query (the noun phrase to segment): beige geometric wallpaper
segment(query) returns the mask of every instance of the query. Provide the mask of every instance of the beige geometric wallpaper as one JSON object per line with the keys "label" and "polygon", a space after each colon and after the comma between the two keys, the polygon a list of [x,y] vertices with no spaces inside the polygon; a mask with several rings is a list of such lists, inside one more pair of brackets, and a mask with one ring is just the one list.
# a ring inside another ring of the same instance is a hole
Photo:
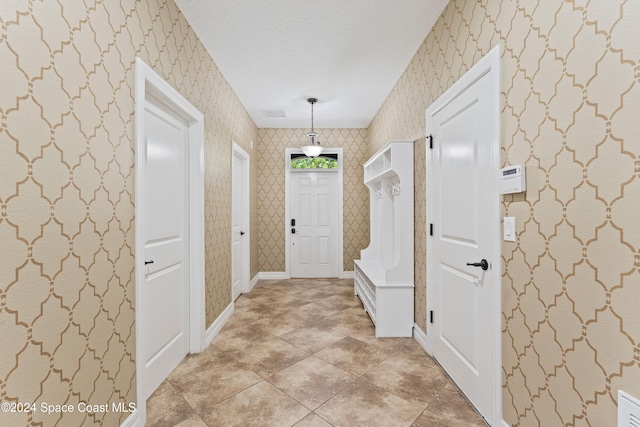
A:
{"label": "beige geometric wallpaper", "polygon": [[[294,148],[304,142],[308,129],[293,129],[273,128],[258,130],[259,139],[258,146],[258,208],[259,214],[258,225],[259,271],[272,272],[285,272],[285,187],[284,156],[286,148]],[[344,205],[343,214],[344,245],[343,271],[353,271],[353,259],[360,259],[360,251],[369,245],[369,192],[364,184],[363,165],[368,158],[367,133],[366,129],[318,129],[319,139],[324,147],[343,148],[344,163],[343,168]]]}
{"label": "beige geometric wallpaper", "polygon": [[[502,163],[527,165],[527,194],[503,197],[503,214],[517,217],[517,243],[503,243],[503,419],[511,426],[615,426],[618,388],[640,397],[640,205],[640,46],[638,34],[640,2],[635,0],[508,1],[486,0],[452,0],[369,127],[370,151],[374,151],[391,139],[406,138],[417,140],[425,135],[425,109],[496,44],[502,43]],[[416,322],[426,328],[425,313],[417,311]],[[415,294],[421,308],[425,306],[424,294]],[[423,257],[423,249],[416,245],[416,257]]]}
{"label": "beige geometric wallpaper", "polygon": [[[208,326],[230,302],[230,198],[231,140],[238,142],[251,156],[251,277],[260,271],[284,271],[284,176],[282,167],[284,148],[298,146],[306,129],[258,129],[172,0],[70,2],[16,0],[0,2],[0,361],[0,401],[66,403],[135,401],[134,158],[134,59],[139,56],[205,114],[206,209],[206,314]],[[344,270],[352,270],[351,262],[368,243],[368,193],[362,179],[362,163],[391,139],[416,140],[416,322],[427,332],[424,285],[426,280],[424,138],[426,108],[496,44],[502,43],[502,162],[527,165],[527,194],[503,197],[503,214],[517,217],[517,243],[503,243],[503,417],[510,426],[559,425],[614,426],[618,388],[640,397],[640,143],[640,44],[638,38],[640,2],[636,0],[451,0],[368,129],[319,129],[323,144],[345,149]],[[0,414],[0,426],[121,425],[126,413],[46,415],[38,413]]]}
{"label": "beige geometric wallpaper", "polygon": [[[0,401],[59,404],[135,402],[134,155],[134,60],[138,55],[205,115],[206,199],[206,305],[208,326],[230,302],[230,186],[231,140],[235,140],[251,155],[250,141],[257,141],[257,128],[172,0],[74,2],[17,0],[0,2],[0,259]],[[0,413],[0,426],[42,426],[121,425],[127,413],[80,413],[44,415],[41,411],[29,413]],[[257,235],[252,233],[252,273],[257,272]],[[255,214],[251,230],[258,230]]]}
{"label": "beige geometric wallpaper", "polygon": [[424,331],[426,331],[426,321],[427,317],[426,310],[426,275],[427,271],[426,266],[427,244],[426,209],[426,137],[421,137],[414,142],[414,281],[415,285],[414,292],[414,322]]}

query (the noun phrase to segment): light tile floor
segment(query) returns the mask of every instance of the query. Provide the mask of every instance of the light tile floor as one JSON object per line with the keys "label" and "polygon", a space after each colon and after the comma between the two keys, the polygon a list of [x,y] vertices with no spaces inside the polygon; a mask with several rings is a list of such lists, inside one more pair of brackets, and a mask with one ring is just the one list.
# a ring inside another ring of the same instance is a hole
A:
{"label": "light tile floor", "polygon": [[486,424],[437,365],[412,338],[376,338],[373,324],[354,295],[352,280],[318,279],[298,280],[260,281],[251,293],[241,296],[236,300],[234,314],[206,351],[200,354],[188,356],[147,401],[147,426],[215,427],[246,426],[347,427],[389,427],[410,426],[421,427],[486,426]]}

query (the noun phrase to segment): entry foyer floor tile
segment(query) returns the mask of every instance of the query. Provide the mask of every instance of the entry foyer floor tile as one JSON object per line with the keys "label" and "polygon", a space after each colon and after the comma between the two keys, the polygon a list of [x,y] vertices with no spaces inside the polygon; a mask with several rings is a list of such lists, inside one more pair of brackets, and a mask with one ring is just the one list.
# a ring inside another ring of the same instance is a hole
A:
{"label": "entry foyer floor tile", "polygon": [[487,426],[484,421],[439,367],[412,338],[376,338],[373,325],[353,293],[353,280],[323,279],[261,280],[251,293],[241,296],[236,300],[232,317],[206,350],[200,354],[187,356],[147,401],[147,427],[218,427],[241,426],[306,427],[407,426],[420,427]]}

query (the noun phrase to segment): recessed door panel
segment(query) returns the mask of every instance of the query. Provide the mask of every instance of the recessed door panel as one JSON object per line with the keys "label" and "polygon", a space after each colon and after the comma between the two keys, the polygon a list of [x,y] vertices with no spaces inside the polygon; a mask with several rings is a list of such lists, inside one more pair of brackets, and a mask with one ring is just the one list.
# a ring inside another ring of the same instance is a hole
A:
{"label": "recessed door panel", "polygon": [[317,209],[318,216],[317,225],[320,227],[330,227],[331,215],[331,211],[332,207],[330,198],[332,197],[328,194],[318,194],[317,199],[318,204]]}
{"label": "recessed door panel", "polygon": [[478,150],[478,140],[476,130],[472,124],[478,115],[479,104],[475,98],[468,105],[464,105],[458,113],[442,124],[440,140],[445,142],[439,147],[441,168],[440,192],[441,196],[439,208],[441,212],[442,224],[442,238],[465,244],[477,245],[479,223],[478,210]]}
{"label": "recessed door panel", "polygon": [[441,265],[441,275],[442,283],[447,285],[442,287],[441,297],[442,305],[449,308],[442,311],[442,340],[449,346],[451,351],[456,353],[471,368],[477,371],[477,310],[478,298],[476,286],[474,282],[475,277],[464,272],[446,265]]}
{"label": "recessed door panel", "polygon": [[[180,238],[183,230],[184,208],[180,203],[167,203],[167,199],[180,202],[183,198],[184,182],[185,147],[180,143],[183,137],[181,124],[168,116],[163,116],[161,110],[154,109],[152,113],[148,111],[146,118],[150,129],[147,135],[146,172],[150,185],[145,190],[145,204],[147,208],[145,216],[147,227],[146,242],[153,242],[163,239]],[[163,134],[159,134],[158,129],[162,129]],[[162,211],[162,215],[157,214]]]}
{"label": "recessed door panel", "polygon": [[309,267],[311,264],[312,242],[312,238],[308,236],[303,236],[298,239],[299,264]]}
{"label": "recessed door panel", "polygon": [[320,236],[318,238],[318,251],[317,249],[318,257],[318,264],[325,266],[330,263],[330,237]]}
{"label": "recessed door panel", "polygon": [[147,280],[153,281],[153,292],[146,293],[146,307],[148,307],[148,316],[147,320],[152,320],[156,323],[152,326],[162,331],[162,334],[152,333],[147,336],[148,341],[146,360],[150,360],[156,355],[170,342],[179,337],[182,332],[182,311],[174,309],[174,301],[182,301],[182,290],[176,284],[182,280],[182,263],[177,263],[166,267],[149,275]]}
{"label": "recessed door panel", "polygon": [[[298,212],[295,218],[297,227],[307,227],[312,225],[312,194],[300,194],[298,197]],[[310,187],[306,187],[307,189]]]}

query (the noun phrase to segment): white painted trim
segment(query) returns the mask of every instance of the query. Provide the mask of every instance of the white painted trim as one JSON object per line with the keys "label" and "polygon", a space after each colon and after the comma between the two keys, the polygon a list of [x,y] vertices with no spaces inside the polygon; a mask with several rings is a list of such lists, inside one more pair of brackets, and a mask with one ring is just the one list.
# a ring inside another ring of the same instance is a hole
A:
{"label": "white painted trim", "polygon": [[260,272],[259,275],[259,279],[262,280],[281,280],[288,279],[288,278],[285,272]]}
{"label": "white painted trim", "polygon": [[[136,355],[144,354],[142,337],[143,333],[144,308],[141,303],[141,285],[144,281],[144,268],[139,268],[144,259],[144,251],[143,244],[145,232],[143,196],[145,186],[144,179],[145,137],[144,132],[145,102],[148,97],[152,97],[179,114],[187,121],[189,144],[189,219],[190,223],[189,248],[190,263],[189,272],[189,349],[191,353],[201,352],[205,345],[205,302],[204,221],[204,117],[201,113],[147,65],[140,58],[136,58],[135,95],[135,142],[136,146],[135,161],[135,238],[136,320]],[[142,357],[136,357],[136,400],[140,423],[144,425],[146,421],[146,405],[144,385],[145,363]]]}
{"label": "white painted trim", "polygon": [[260,273],[258,273],[251,279],[247,293],[251,292],[255,286],[256,286],[260,279]]}
{"label": "white painted trim", "polygon": [[137,427],[141,425],[145,425],[140,423],[139,414],[140,413],[138,408],[135,409],[125,420],[120,426],[121,427]]}
{"label": "white painted trim", "polygon": [[341,276],[340,278],[345,279],[352,279],[356,276],[355,275],[354,271],[342,271]]}
{"label": "white painted trim", "polygon": [[504,427],[511,427],[505,420],[501,420],[501,426]]}
{"label": "white painted trim", "polygon": [[414,338],[426,353],[430,353],[427,350],[427,336],[418,325],[414,323],[413,330],[413,336]]}
{"label": "white painted trim", "polygon": [[[242,162],[243,185],[242,191],[244,196],[242,202],[243,217],[242,220],[242,230],[245,234],[242,240],[242,272],[241,285],[242,293],[246,293],[250,291],[250,243],[251,239],[250,220],[250,156],[241,146],[232,140],[232,170],[234,166],[233,157],[238,156]],[[232,171],[232,177],[234,176]]]}
{"label": "white painted trim", "polygon": [[[493,251],[490,258],[490,263],[495,273],[491,284],[492,296],[491,318],[493,335],[492,353],[493,419],[488,421],[490,425],[499,425],[502,420],[502,309],[502,274],[500,214],[501,198],[498,190],[497,173],[500,167],[501,143],[500,105],[501,98],[501,82],[500,65],[501,47],[499,43],[441,96],[451,98],[475,82],[478,78],[491,72],[491,81],[494,89],[492,93],[492,108],[497,112],[492,123],[493,133],[496,137],[491,142],[491,168],[487,173],[492,174],[491,189],[492,208],[490,225],[492,238],[491,243]],[[426,146],[427,187],[426,191],[427,209],[427,220],[425,224],[428,230],[429,220],[433,217],[435,208],[429,201],[429,195],[434,178],[431,165],[433,161],[430,148]],[[429,283],[433,283],[433,268],[428,267],[432,264],[433,248],[432,238],[427,237],[427,314],[430,310],[433,290]],[[427,334],[427,352],[432,356],[434,345],[434,334]],[[435,103],[426,109],[426,124],[430,123],[428,117]]]}
{"label": "white painted trim", "polygon": [[[325,148],[322,153],[329,154],[338,154],[338,181],[337,185],[338,189],[338,196],[337,205],[338,211],[337,216],[338,232],[336,246],[338,275],[340,278],[340,272],[344,265],[344,216],[343,212],[344,206],[344,176],[344,165],[343,148]],[[285,148],[285,160],[284,164],[285,172],[285,266],[285,274],[287,279],[291,278],[290,271],[291,258],[290,253],[290,241],[291,237],[290,230],[290,210],[289,206],[290,198],[289,194],[291,169],[290,166],[290,158],[293,153],[302,154],[302,150],[298,148]]]}
{"label": "white painted trim", "polygon": [[234,312],[234,304],[232,301],[223,311],[209,327],[206,331],[206,344],[205,348],[209,346],[213,340],[223,328]]}
{"label": "white painted trim", "polygon": [[[492,378],[494,385],[493,405],[494,409],[493,418],[489,424],[496,424],[503,421],[502,416],[502,263],[501,220],[500,216],[502,198],[500,194],[498,180],[493,179],[491,196],[494,201],[492,205],[493,231],[493,240],[492,244],[494,248],[492,264],[496,272],[492,285],[493,295],[492,294],[493,305],[492,309],[493,315],[492,329],[495,333],[492,345],[493,349],[494,372]],[[496,176],[495,172],[501,167],[501,71],[500,65],[501,45],[497,44],[486,56],[488,65],[492,70],[492,83],[494,87],[492,104],[498,113],[492,122],[495,137],[491,148],[492,165],[491,172]]]}

